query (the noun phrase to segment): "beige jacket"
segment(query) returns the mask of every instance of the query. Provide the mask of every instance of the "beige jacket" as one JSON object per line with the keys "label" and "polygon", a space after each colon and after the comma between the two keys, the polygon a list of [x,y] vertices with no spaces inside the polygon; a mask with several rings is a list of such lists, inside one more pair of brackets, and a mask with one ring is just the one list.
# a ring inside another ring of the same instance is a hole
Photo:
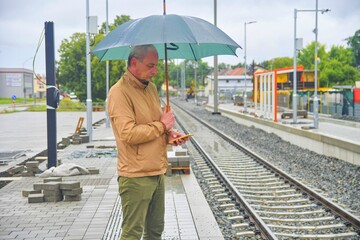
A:
{"label": "beige jacket", "polygon": [[128,177],[138,177],[159,175],[165,173],[168,164],[166,148],[166,134],[164,134],[164,129],[163,124],[159,121],[162,113],[159,96],[158,97],[156,86],[150,82],[148,86],[144,85],[127,70],[121,79],[114,85],[111,88],[108,95],[108,111],[116,141],[118,150],[118,175]]}

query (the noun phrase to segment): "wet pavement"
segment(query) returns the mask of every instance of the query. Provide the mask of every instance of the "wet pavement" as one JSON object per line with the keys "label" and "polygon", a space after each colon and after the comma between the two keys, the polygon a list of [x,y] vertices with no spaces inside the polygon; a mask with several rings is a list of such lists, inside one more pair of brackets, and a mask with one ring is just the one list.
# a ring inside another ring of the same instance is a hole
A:
{"label": "wet pavement", "polygon": [[[61,159],[62,164],[75,164],[84,168],[95,168],[99,170],[99,174],[91,174],[62,177],[62,182],[79,182],[82,189],[81,198],[76,201],[68,201],[28,203],[28,198],[22,195],[22,191],[34,189],[34,183],[42,183],[44,179],[39,177],[22,177],[0,178],[0,181],[12,181],[0,190],[0,239],[34,239],[38,240],[61,239],[84,239],[88,240],[97,239],[118,239],[120,234],[121,214],[120,200],[118,194],[117,175],[115,149],[115,142],[111,128],[107,128],[103,124],[93,128],[93,141],[87,144],[71,145],[62,150],[58,150],[58,159]],[[212,213],[193,174],[188,175],[182,174],[175,174],[166,177],[166,207],[164,239],[192,239],[209,239],[218,240],[223,238]],[[19,112],[10,114],[0,114],[0,152],[18,150],[30,150],[24,154],[26,155],[12,161],[1,168],[8,168],[20,161],[46,149],[46,113]],[[86,113],[76,113],[62,112],[57,114],[58,141],[73,134],[79,117],[85,117]],[[104,112],[93,112],[93,122],[95,122],[105,117]],[[46,170],[46,160],[38,166],[42,171]]]}

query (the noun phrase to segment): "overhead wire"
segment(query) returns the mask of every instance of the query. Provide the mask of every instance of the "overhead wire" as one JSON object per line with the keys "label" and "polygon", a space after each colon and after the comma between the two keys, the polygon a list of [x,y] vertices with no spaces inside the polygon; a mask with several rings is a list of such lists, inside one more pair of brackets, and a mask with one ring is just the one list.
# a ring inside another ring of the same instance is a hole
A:
{"label": "overhead wire", "polygon": [[46,86],[46,83],[41,80],[41,79],[35,71],[35,63],[36,57],[42,42],[43,42],[45,35],[45,28],[43,28],[42,32],[41,32],[38,44],[33,58],[32,69],[33,67],[33,73],[38,81],[39,81]]}

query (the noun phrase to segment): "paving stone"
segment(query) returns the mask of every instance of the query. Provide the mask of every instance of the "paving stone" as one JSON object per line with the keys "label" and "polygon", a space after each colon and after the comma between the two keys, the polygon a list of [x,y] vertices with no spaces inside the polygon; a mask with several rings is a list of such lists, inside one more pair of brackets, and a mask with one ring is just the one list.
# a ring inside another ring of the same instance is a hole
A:
{"label": "paving stone", "polygon": [[60,189],[65,190],[71,190],[73,189],[80,188],[80,182],[72,181],[68,181],[70,182],[64,182],[60,183]]}
{"label": "paving stone", "polygon": [[178,156],[177,159],[180,167],[181,166],[189,166],[190,164],[190,156]]}
{"label": "paving stone", "polygon": [[188,150],[186,149],[179,149],[175,151],[175,156],[187,156],[188,154]]}
{"label": "paving stone", "polygon": [[10,172],[14,174],[19,173],[23,171],[24,171],[25,167],[22,165],[17,165],[15,166],[11,168],[10,168],[9,172]]}
{"label": "paving stone", "polygon": [[58,202],[63,200],[63,196],[61,193],[60,195],[54,196],[45,196],[44,194],[44,201],[47,202]]}
{"label": "paving stone", "polygon": [[47,159],[47,156],[37,156],[36,158],[35,156],[35,161],[44,162],[42,161],[47,161],[48,157]]}
{"label": "paving stone", "polygon": [[36,190],[42,190],[43,188],[44,183],[34,183],[33,185],[33,189]]}
{"label": "paving stone", "polygon": [[167,168],[166,172],[166,176],[172,176],[172,164],[170,163],[169,162]]}
{"label": "paving stone", "polygon": [[64,199],[65,197],[64,201],[66,202],[73,201],[81,201],[82,197],[81,199],[81,195],[72,196],[66,195],[64,195]]}
{"label": "paving stone", "polygon": [[190,166],[190,161],[187,159],[181,159],[183,160],[179,160],[179,166],[183,167],[186,166]]}
{"label": "paving stone", "polygon": [[81,140],[74,140],[73,139],[72,144],[76,145],[80,145],[81,144]]}
{"label": "paving stone", "polygon": [[62,143],[60,143],[57,145],[57,149],[63,149],[67,146]]}
{"label": "paving stone", "polygon": [[76,189],[66,190],[62,190],[62,194],[68,196],[72,196],[81,195],[79,194],[83,193],[83,189],[81,188],[74,188]]}
{"label": "paving stone", "polygon": [[36,175],[34,174],[36,173],[32,172],[25,171],[20,174],[24,177],[31,177]]}
{"label": "paving stone", "polygon": [[37,161],[27,161],[25,164],[26,167],[29,168],[38,168],[39,164],[39,162]]}
{"label": "paving stone", "polygon": [[87,169],[89,172],[89,174],[99,174],[100,172],[101,171],[97,168],[93,167],[88,167]]}
{"label": "paving stone", "polygon": [[41,189],[46,190],[56,190],[60,188],[60,184],[62,183],[59,182],[48,182],[43,184],[43,188]]}
{"label": "paving stone", "polygon": [[44,196],[49,197],[61,196],[63,195],[61,190],[60,189],[56,189],[54,190],[43,190],[42,192]]}
{"label": "paving stone", "polygon": [[171,167],[175,167],[179,166],[178,159],[179,158],[175,157],[171,156],[172,157],[168,157],[168,162],[173,166]]}
{"label": "paving stone", "polygon": [[89,143],[89,136],[85,135],[83,136],[81,136],[81,143]]}
{"label": "paving stone", "polygon": [[28,203],[39,203],[44,202],[44,195],[41,193],[37,194],[29,194],[28,197]]}
{"label": "paving stone", "polygon": [[45,178],[43,181],[44,183],[51,182],[62,182],[62,177],[47,177],[49,178]]}
{"label": "paving stone", "polygon": [[22,193],[23,198],[24,197],[28,197],[29,194],[40,194],[41,192],[41,190],[23,190]]}

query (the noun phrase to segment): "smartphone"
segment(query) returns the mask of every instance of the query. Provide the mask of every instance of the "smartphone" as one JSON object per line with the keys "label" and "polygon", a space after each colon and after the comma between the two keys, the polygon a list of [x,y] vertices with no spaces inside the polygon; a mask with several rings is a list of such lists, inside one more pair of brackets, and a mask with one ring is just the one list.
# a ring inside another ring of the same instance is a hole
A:
{"label": "smartphone", "polygon": [[171,143],[172,143],[178,140],[183,138],[187,138],[193,135],[190,133],[185,135],[184,135],[178,138],[173,139],[168,142]]}

